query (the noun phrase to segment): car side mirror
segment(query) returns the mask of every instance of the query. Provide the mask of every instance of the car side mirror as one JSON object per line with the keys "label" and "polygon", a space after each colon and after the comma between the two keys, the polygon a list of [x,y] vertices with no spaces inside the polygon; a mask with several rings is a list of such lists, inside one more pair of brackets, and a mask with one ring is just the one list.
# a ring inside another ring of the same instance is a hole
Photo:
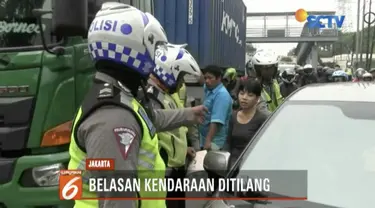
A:
{"label": "car side mirror", "polygon": [[229,161],[230,153],[225,151],[209,151],[206,155],[204,159],[204,163],[203,164],[204,168],[210,176],[212,174],[221,177],[225,177],[228,171]]}
{"label": "car side mirror", "polygon": [[44,35],[44,29],[45,29],[42,23],[42,16],[46,14],[53,14],[52,10],[34,9],[32,10],[32,14],[37,20],[37,21],[40,31],[41,38],[42,40],[42,44],[45,51],[51,54],[59,56],[64,55],[65,51],[64,47],[58,46],[53,47],[55,48],[49,49],[46,43],[46,39]]}

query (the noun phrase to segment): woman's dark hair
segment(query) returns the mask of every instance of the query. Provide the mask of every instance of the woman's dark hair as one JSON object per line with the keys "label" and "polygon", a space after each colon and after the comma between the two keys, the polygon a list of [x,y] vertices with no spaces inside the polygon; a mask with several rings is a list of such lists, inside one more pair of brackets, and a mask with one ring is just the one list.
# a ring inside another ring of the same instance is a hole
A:
{"label": "woman's dark hair", "polygon": [[248,80],[243,80],[241,81],[238,89],[239,89],[239,92],[242,91],[249,93],[252,93],[256,95],[256,96],[260,96],[261,95],[262,87],[259,81],[255,79],[246,79]]}

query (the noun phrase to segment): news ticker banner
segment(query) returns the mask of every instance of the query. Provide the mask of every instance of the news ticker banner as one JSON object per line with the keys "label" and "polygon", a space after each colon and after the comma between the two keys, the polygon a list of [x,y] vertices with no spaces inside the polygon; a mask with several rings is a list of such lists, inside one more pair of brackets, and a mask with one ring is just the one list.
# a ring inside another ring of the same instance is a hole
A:
{"label": "news ticker banner", "polygon": [[[220,192],[233,193],[233,197],[225,197],[226,200],[307,200],[307,171],[301,170],[241,170],[235,178],[223,178],[217,179],[208,177],[206,171],[198,171],[186,176],[185,178],[153,178],[154,175],[159,175],[155,171],[141,172],[122,171],[114,170],[114,163],[113,159],[87,159],[86,164],[86,171],[78,170],[61,170],[59,181],[59,194],[61,200],[92,200],[96,199],[105,200],[148,200],[167,199],[165,198],[135,198],[129,196],[137,196],[136,193],[143,192],[184,192],[186,197],[182,200],[205,200],[222,199],[218,198],[206,197],[211,193],[217,190]],[[105,177],[92,177],[90,171],[106,171]],[[88,197],[83,194],[83,184],[87,184],[87,190],[97,197]],[[137,175],[142,176],[146,175],[150,177],[133,177]],[[178,200],[176,198],[167,200]]]}

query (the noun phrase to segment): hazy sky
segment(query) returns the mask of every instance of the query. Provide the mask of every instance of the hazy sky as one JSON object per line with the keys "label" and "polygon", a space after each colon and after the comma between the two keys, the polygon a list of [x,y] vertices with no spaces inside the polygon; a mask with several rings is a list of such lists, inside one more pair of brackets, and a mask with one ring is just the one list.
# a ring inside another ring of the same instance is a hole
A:
{"label": "hazy sky", "polygon": [[[338,15],[346,15],[344,25],[346,25],[345,31],[346,30],[354,31],[356,29],[357,5],[357,0],[346,0],[349,9],[346,9],[346,11],[340,11],[338,5],[337,0],[243,0],[247,7],[247,13],[256,12],[294,12],[299,9],[302,8],[308,11],[336,11]],[[254,44],[257,48],[270,49],[274,50],[278,54],[286,54],[289,50],[297,45],[296,43],[288,43],[276,44],[265,43],[263,44]],[[262,26],[263,20],[257,20],[253,18],[247,18],[247,28],[258,28]],[[271,20],[267,20],[267,24],[281,27],[286,24],[285,18],[281,21],[279,16],[279,19]],[[294,18],[290,18],[289,23],[296,31],[299,26],[302,30],[302,23],[297,22]],[[375,1],[372,7],[375,12]]]}

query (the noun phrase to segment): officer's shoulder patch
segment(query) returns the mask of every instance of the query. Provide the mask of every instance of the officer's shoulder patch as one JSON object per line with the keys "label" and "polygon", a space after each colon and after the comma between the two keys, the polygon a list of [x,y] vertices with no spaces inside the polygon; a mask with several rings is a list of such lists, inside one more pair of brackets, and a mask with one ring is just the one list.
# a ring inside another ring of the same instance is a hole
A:
{"label": "officer's shoulder patch", "polygon": [[130,148],[133,143],[136,136],[136,133],[131,129],[127,127],[117,127],[113,129],[113,132],[116,138],[117,143],[119,147],[123,159],[126,159],[128,155]]}
{"label": "officer's shoulder patch", "polygon": [[138,110],[138,113],[142,118],[145,122],[151,135],[151,137],[155,137],[154,136],[156,132],[156,129],[153,124],[153,123],[145,111],[141,106]]}
{"label": "officer's shoulder patch", "polygon": [[104,83],[102,88],[99,91],[98,98],[109,98],[114,96],[114,92],[113,85],[112,85],[108,83]]}

